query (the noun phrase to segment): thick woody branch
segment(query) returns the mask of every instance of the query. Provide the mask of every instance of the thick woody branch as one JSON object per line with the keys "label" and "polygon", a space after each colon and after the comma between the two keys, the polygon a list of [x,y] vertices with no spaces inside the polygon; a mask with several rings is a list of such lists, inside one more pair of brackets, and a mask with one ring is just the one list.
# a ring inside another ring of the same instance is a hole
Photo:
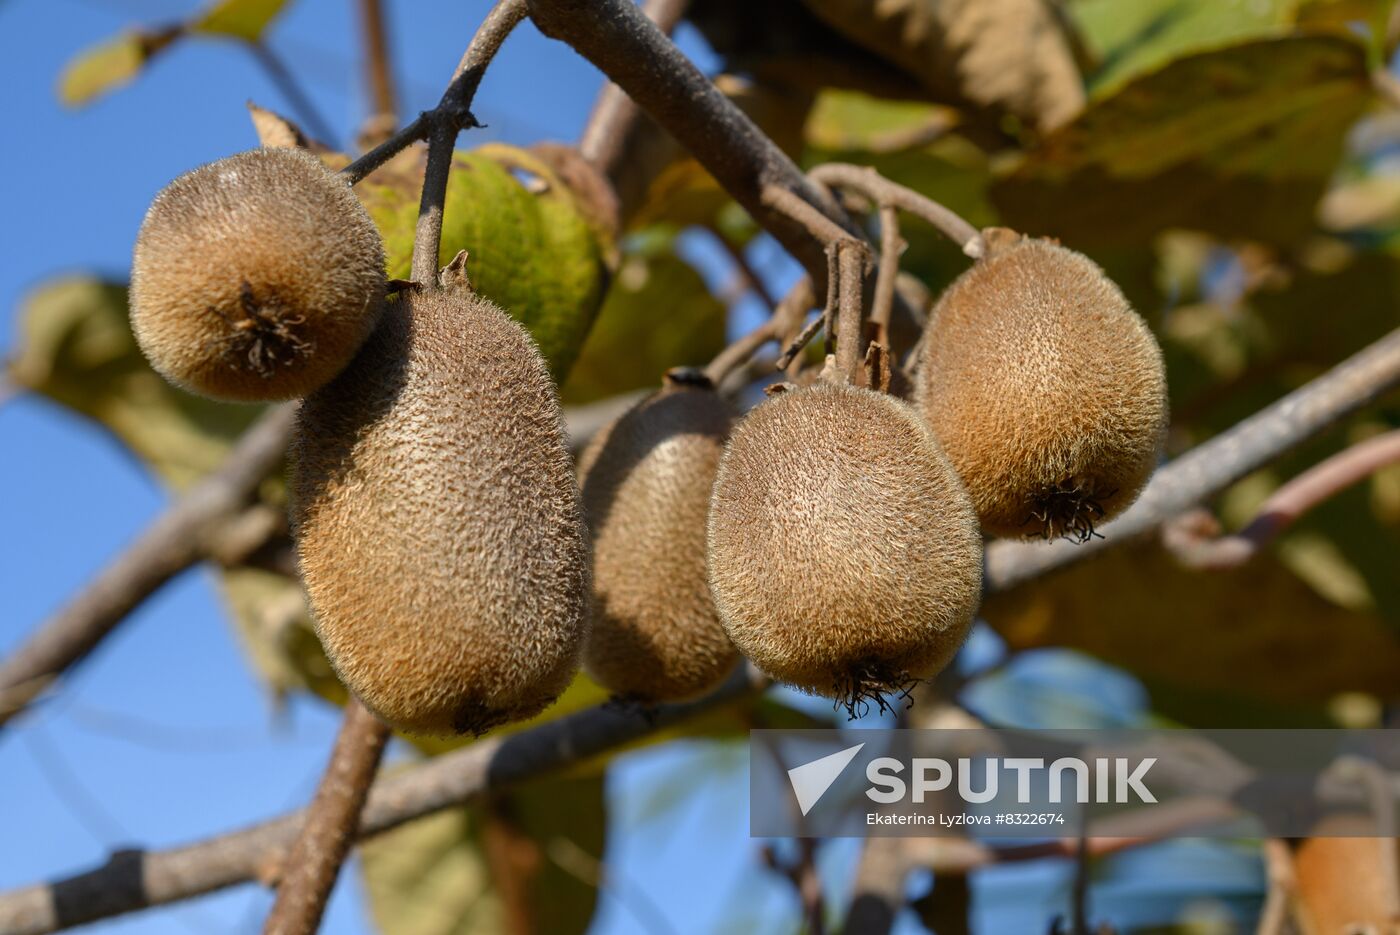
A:
{"label": "thick woody branch", "polygon": [[72,602],[40,626],[29,639],[0,664],[0,726],[20,712],[67,669],[84,658],[132,610],[174,576],[205,558],[221,528],[244,508],[260,483],[280,464],[295,420],[295,404],[285,404],[269,411],[242,438],[219,470],[197,483],[139,537]]}
{"label": "thick woody branch", "polygon": [[566,42],[595,65],[696,158],[726,190],[820,282],[825,282],[825,260],[820,245],[786,214],[765,203],[762,193],[771,187],[788,191],[840,226],[845,223],[844,213],[829,195],[804,177],[795,164],[698,70],[630,0],[529,0],[530,16],[545,35]]}
{"label": "thick woody branch", "polygon": [[1159,470],[1134,505],[1119,518],[1101,528],[1104,538],[1081,544],[1059,541],[1048,543],[996,542],[987,548],[985,581],[988,592],[1004,591],[1154,529],[1170,519],[1222,492],[1225,488],[1301,444],[1388,391],[1400,385],[1400,329],[1395,330],[1331,370],[1212,439],[1187,452]]}
{"label": "thick woody branch", "polygon": [[[605,176],[614,177],[623,163],[629,142],[641,123],[642,112],[635,102],[616,84],[608,82],[598,97],[580,140],[579,147],[580,153],[592,162]],[[669,35],[684,14],[690,0],[646,0],[642,10],[661,32]]]}
{"label": "thick woody branch", "polygon": [[397,98],[388,47],[387,32],[381,0],[358,0],[360,22],[364,45],[364,61],[370,106],[370,115],[365,135],[371,139],[381,138],[385,134],[391,132],[397,121]]}
{"label": "thick woody branch", "polygon": [[[701,713],[750,696],[768,683],[752,668],[742,667],[718,691],[698,701],[659,707],[651,717],[605,704],[514,734],[493,736],[374,783],[363,811],[359,832],[362,838],[392,829],[421,816],[473,800],[484,793],[506,789],[529,779],[581,763]],[[122,851],[102,866],[77,876],[0,893],[0,935],[38,935],[157,905],[166,904],[250,881],[276,879],[286,864],[287,851],[307,813],[297,812],[206,841],[164,851]]]}
{"label": "thick woody branch", "polygon": [[264,928],[265,935],[313,935],[319,927],[324,910],[344,860],[358,835],[362,810],[390,734],[389,728],[352,697],[345,707],[344,718],[327,767],[298,836],[289,853],[277,889],[276,900]]}
{"label": "thick woody branch", "polygon": [[1400,463],[1400,430],[1394,430],[1349,447],[1316,465],[1284,484],[1267,499],[1250,522],[1236,533],[1217,537],[1218,527],[1210,514],[1187,513],[1170,522],[1163,530],[1163,540],[1177,558],[1190,568],[1222,570],[1245,564],[1307,512],[1387,466]]}

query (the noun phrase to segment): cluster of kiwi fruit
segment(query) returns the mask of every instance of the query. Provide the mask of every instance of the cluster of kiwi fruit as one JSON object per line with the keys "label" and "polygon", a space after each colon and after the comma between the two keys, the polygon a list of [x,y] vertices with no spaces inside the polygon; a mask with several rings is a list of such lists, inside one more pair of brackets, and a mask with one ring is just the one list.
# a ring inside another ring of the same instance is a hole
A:
{"label": "cluster of kiwi fruit", "polygon": [[775,678],[859,710],[940,671],[962,644],[979,603],[984,535],[1084,538],[1134,500],[1152,470],[1167,419],[1162,359],[1150,332],[1110,280],[1088,258],[1050,242],[989,230],[984,255],[938,299],[911,360],[908,400],[854,382],[831,367],[805,385],[783,384],[740,419],[701,370],[672,369],[660,389],[605,427],[572,464],[550,371],[526,330],[462,282],[420,285],[386,296],[380,235],[344,181],[313,156],[293,149],[261,149],[222,160],[180,177],[155,199],[138,237],[133,272],[131,323],[154,367],[178,385],[216,398],[248,401],[304,398],[293,453],[292,518],[301,569],[319,635],[339,676],[365,704],[393,726],[416,733],[475,733],[540,712],[566,687],[580,663],[615,696],[644,705],[701,696],[723,681],[743,655]]}
{"label": "cluster of kiwi fruit", "polygon": [[267,148],[228,157],[179,177],[157,196],[144,221],[134,251],[131,318],[137,341],[155,368],[176,384],[211,397],[244,402],[303,398],[292,448],[291,517],[301,571],[319,637],[341,679],[367,707],[398,729],[423,734],[477,733],[539,712],[561,693],[577,671],[591,603],[589,547],[557,395],[547,365],[525,328],[461,282],[386,292],[384,251],[378,231],[345,180],[304,150]]}

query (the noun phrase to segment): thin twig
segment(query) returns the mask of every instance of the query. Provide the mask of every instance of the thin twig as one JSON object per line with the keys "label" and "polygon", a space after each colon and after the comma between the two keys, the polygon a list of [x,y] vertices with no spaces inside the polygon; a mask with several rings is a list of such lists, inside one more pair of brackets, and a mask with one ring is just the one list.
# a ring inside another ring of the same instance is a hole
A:
{"label": "thin twig", "polygon": [[1071,932],[1075,935],[1091,935],[1089,920],[1089,892],[1091,861],[1091,855],[1087,833],[1082,830],[1076,844],[1071,904]]}
{"label": "thin twig", "polygon": [[1256,935],[1284,935],[1288,930],[1294,886],[1291,851],[1287,842],[1281,839],[1271,838],[1263,842],[1263,852],[1267,881],[1266,897],[1256,930]]}
{"label": "thin twig", "polygon": [[795,860],[783,860],[773,847],[765,846],[762,852],[763,859],[769,868],[780,874],[790,882],[798,898],[806,925],[807,935],[825,935],[825,901],[821,879],[816,864],[816,855],[819,841],[811,838],[802,838],[797,841],[799,851]]}
{"label": "thin twig", "polygon": [[869,254],[863,242],[847,239],[833,244],[830,248],[836,255],[839,280],[837,311],[838,318],[837,365],[844,379],[858,384],[858,374],[865,356],[864,337],[864,307],[863,298],[865,269]]}
{"label": "thin twig", "polygon": [[331,892],[345,858],[358,835],[361,813],[391,732],[387,726],[352,697],[345,707],[343,719],[330,759],[297,838],[288,855],[278,886],[276,900],[264,927],[264,935],[312,935],[317,931]]}
{"label": "thin twig", "polygon": [[525,0],[498,0],[472,39],[437,107],[433,112],[433,127],[428,137],[429,146],[412,259],[412,278],[423,287],[435,288],[438,269],[444,206],[455,141],[462,128],[480,126],[469,108],[487,67],[509,34],[526,14]]}
{"label": "thin twig", "polygon": [[338,148],[334,132],[284,61],[264,41],[247,44],[253,56],[303,125],[316,140],[333,148]]}
{"label": "thin twig", "polygon": [[[488,65],[512,29],[524,16],[524,0],[499,0],[478,29],[437,106],[422,113],[386,140],[342,169],[340,174],[351,184],[356,184],[410,145],[424,139],[430,141],[429,164],[425,174],[424,191],[425,201],[420,207],[420,223],[415,237],[414,270],[418,270],[419,256],[418,245],[433,234],[432,220],[425,226],[422,212],[432,208],[427,197],[431,191],[434,203],[443,200],[450,168],[451,146],[461,128],[479,126],[470,109],[473,98]],[[435,281],[437,258],[435,253],[428,262],[430,275],[424,280],[415,272],[415,279],[429,286]],[[439,142],[436,164],[432,157],[432,139],[450,137],[446,144]],[[441,205],[437,204],[435,234],[439,243],[441,231]],[[440,186],[444,194],[436,194]]]}
{"label": "thin twig", "polygon": [[678,931],[661,907],[642,887],[624,886],[619,874],[598,858],[587,852],[571,838],[556,836],[549,840],[545,848],[545,855],[560,868],[582,882],[602,892],[612,895],[622,907],[627,910],[644,930],[659,935],[672,935]]}
{"label": "thin twig", "polygon": [[705,374],[714,385],[718,386],[731,371],[748,360],[756,352],[768,343],[779,339],[779,332],[775,324],[776,319],[770,318],[757,328],[734,341],[720,352],[704,369]]}
{"label": "thin twig", "polygon": [[[471,745],[377,781],[371,789],[361,820],[360,837],[373,836],[422,816],[471,801],[484,793],[502,790],[603,754],[716,708],[749,697],[767,685],[767,680],[751,667],[741,667],[719,690],[698,701],[659,707],[648,716],[613,705],[597,706],[517,733],[491,735]],[[287,849],[295,838],[306,812],[299,811],[204,841],[163,851],[124,851],[113,854],[106,864],[76,876],[0,893],[0,935],[38,935],[149,907],[175,902],[250,881],[276,879],[281,873]]]}
{"label": "thin twig", "polygon": [[413,120],[381,143],[359,157],[341,170],[340,174],[351,185],[355,185],[407,147],[423,139],[433,125],[434,111],[424,111]]}
{"label": "thin twig", "polygon": [[761,193],[761,203],[767,208],[796,225],[813,240],[825,247],[855,237],[850,231],[792,190],[777,185],[765,187]]}
{"label": "thin twig", "polygon": [[[804,276],[774,307],[771,317],[757,328],[733,342],[718,354],[705,368],[705,373],[716,386],[720,386],[731,372],[752,358],[757,351],[770,342],[790,340],[804,332],[802,324],[814,301],[810,278]],[[781,362],[779,368],[786,366],[786,362]]]}
{"label": "thin twig", "polygon": [[875,340],[887,349],[891,347],[889,333],[901,257],[908,245],[900,234],[897,209],[892,205],[882,205],[879,211],[881,234],[879,263],[870,319],[875,332]]}
{"label": "thin twig", "polygon": [[1217,537],[1218,528],[1210,514],[1188,513],[1168,523],[1163,532],[1163,541],[1177,558],[1190,568],[1217,570],[1237,567],[1248,562],[1306,513],[1384,468],[1400,462],[1400,430],[1392,430],[1349,447],[1316,465],[1279,487],[1263,504],[1249,523],[1234,534]]}
{"label": "thin twig", "polygon": [[975,258],[983,255],[984,247],[981,234],[967,221],[946,207],[909,188],[886,178],[873,168],[841,163],[829,163],[812,168],[809,177],[825,186],[854,189],[882,206],[890,205],[922,218],[959,245],[965,254]]}
{"label": "thin twig", "polygon": [[387,29],[381,0],[359,0],[360,21],[364,44],[364,60],[367,88],[369,93],[370,111],[366,137],[376,139],[392,130],[397,124],[397,98],[388,45]]}
{"label": "thin twig", "polygon": [[764,202],[763,190],[774,187],[788,191],[839,226],[848,221],[829,194],[810,182],[793,162],[741,111],[629,0],[529,0],[530,15],[543,34],[568,43],[626,92],[647,114],[684,146],[737,201],[794,256],[815,279],[824,282],[825,266],[820,243],[815,243],[804,228]]}
{"label": "thin twig", "polygon": [[986,549],[985,582],[988,592],[1001,592],[1095,554],[1099,550],[1154,530],[1171,518],[1211,498],[1235,482],[1316,435],[1384,393],[1400,385],[1400,329],[1397,329],[1321,376],[1217,436],[1175,459],[1157,472],[1135,504],[1120,517],[1099,529],[1105,537],[1082,544],[1063,542],[1047,543],[995,542]]}
{"label": "thin twig", "polygon": [[746,254],[744,247],[735,244],[717,227],[707,225],[706,229],[730,258],[741,277],[770,311],[776,308],[777,302],[766,284],[753,267]]}
{"label": "thin twig", "polygon": [[0,664],[0,726],[15,716],[65,671],[90,653],[132,609],[174,576],[202,560],[207,555],[207,538],[243,509],[261,481],[280,464],[295,421],[295,404],[285,404],[270,411],[245,433],[219,469],[192,487],[95,578],[74,601],[43,623],[24,644]]}

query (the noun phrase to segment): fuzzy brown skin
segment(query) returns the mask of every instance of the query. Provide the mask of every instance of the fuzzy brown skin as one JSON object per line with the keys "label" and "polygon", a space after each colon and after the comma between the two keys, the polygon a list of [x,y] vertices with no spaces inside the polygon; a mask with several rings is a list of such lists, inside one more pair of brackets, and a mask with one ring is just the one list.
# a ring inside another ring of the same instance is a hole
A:
{"label": "fuzzy brown skin", "polygon": [[384,254],[379,232],[347,184],[313,155],[296,149],[258,149],[231,156],[181,175],[157,195],[143,222],[134,251],[131,290],[131,322],[139,344],[152,365],[171,382],[204,396],[233,401],[269,401],[308,395],[340,373],[372,330],[381,312],[385,286]]}
{"label": "fuzzy brown skin", "polygon": [[1088,537],[1094,524],[1114,517],[1134,501],[1153,470],[1166,430],[1168,407],[1162,354],[1149,329],[1102,270],[1085,256],[1046,241],[1018,239],[973,266],[947,289],[932,313],[917,373],[916,405],[933,428],[972,497],[984,531],[1001,537]]}
{"label": "fuzzy brown skin", "polygon": [[590,583],[588,546],[560,411],[546,365],[524,329],[483,298],[417,292],[391,302],[382,323],[346,371],[304,403],[293,454],[292,513],[302,572],[320,637],[340,678],[370,709],[397,728],[423,734],[475,733],[540,712],[566,687],[576,670],[586,630]]}
{"label": "fuzzy brown skin", "polygon": [[721,683],[739,658],[719,620],[705,575],[706,524],[711,491],[730,423],[728,406],[712,388],[670,383],[626,413],[596,436],[579,459],[584,514],[593,539],[594,597],[592,625],[585,653],[585,668],[595,680],[620,696],[646,704],[695,698]]}
{"label": "fuzzy brown skin", "polygon": [[851,703],[876,692],[907,688],[912,680],[932,676],[950,661],[967,634],[981,594],[982,545],[971,502],[930,430],[909,405],[869,389],[823,383],[777,394],[753,410],[735,429],[721,462],[711,504],[708,549],[711,588],[728,634],[744,655],[774,677],[808,691]]}

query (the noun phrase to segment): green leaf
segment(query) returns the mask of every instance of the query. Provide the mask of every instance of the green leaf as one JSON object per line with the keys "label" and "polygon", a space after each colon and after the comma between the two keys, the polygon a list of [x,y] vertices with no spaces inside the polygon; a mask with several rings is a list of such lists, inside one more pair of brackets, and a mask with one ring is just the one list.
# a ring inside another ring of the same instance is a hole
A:
{"label": "green leaf", "polygon": [[1331,35],[1255,41],[1185,58],[1138,79],[1090,107],[1079,119],[1046,138],[1017,168],[993,187],[992,197],[1007,224],[1030,233],[1059,237],[1078,247],[1142,242],[1173,226],[1203,231],[1225,238],[1243,238],[1283,244],[1293,243],[1310,229],[1316,205],[1342,154],[1345,134],[1372,99],[1364,46],[1352,39]]}
{"label": "green leaf", "polygon": [[67,63],[59,79],[57,90],[60,101],[71,108],[81,106],[134,80],[149,59],[161,47],[152,45],[150,36],[136,32],[126,32],[82,51]]}
{"label": "green leaf", "polygon": [[[540,158],[522,149],[496,144],[456,154],[448,186],[439,262],[444,265],[463,249],[469,253],[467,272],[474,288],[505,309],[529,328],[558,381],[568,373],[601,305],[607,279],[607,257],[611,249],[559,176]],[[357,187],[360,195],[384,236],[389,277],[402,279],[409,275],[418,207],[417,178],[406,172],[401,179],[369,180]]]}
{"label": "green leaf", "polygon": [[701,276],[674,252],[672,238],[657,231],[652,243],[625,256],[594,327],[565,386],[561,395],[569,403],[589,402],[635,389],[658,386],[664,370],[676,365],[704,365],[725,346],[725,307],[712,295]]}
{"label": "green leaf", "polygon": [[591,880],[606,845],[606,802],[602,776],[580,778],[552,778],[533,782],[474,807],[454,809],[421,819],[365,842],[361,849],[361,869],[375,925],[383,935],[474,935],[519,930],[565,934],[585,932],[592,918],[598,894]]}
{"label": "green leaf", "polygon": [[1295,0],[1081,0],[1067,6],[1099,61],[1099,66],[1090,77],[1091,90],[1098,96],[1129,79],[1189,53],[1271,34],[1281,34],[1289,25]]}
{"label": "green leaf", "polygon": [[256,43],[273,19],[279,16],[288,0],[219,0],[191,21],[191,29],[200,32],[224,35]]}

